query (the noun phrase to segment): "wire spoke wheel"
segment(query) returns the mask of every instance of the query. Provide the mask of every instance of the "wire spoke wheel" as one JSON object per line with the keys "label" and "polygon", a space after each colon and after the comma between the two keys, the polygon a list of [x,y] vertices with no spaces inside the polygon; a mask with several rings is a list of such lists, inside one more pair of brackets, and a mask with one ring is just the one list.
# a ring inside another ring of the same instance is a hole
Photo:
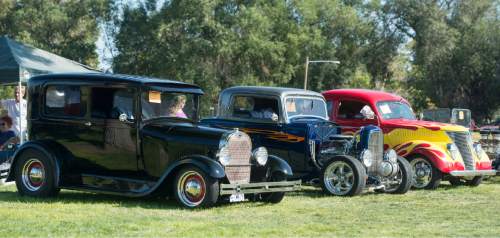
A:
{"label": "wire spoke wheel", "polygon": [[427,186],[432,180],[432,164],[428,161],[426,159],[420,158],[415,158],[417,159],[413,159],[410,163],[413,171],[413,177],[412,182],[414,187],[419,188],[423,188]]}

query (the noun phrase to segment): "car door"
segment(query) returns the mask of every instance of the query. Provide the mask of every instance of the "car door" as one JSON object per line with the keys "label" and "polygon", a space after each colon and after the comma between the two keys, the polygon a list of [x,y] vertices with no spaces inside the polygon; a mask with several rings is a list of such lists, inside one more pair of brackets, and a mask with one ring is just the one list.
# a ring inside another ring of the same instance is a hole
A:
{"label": "car door", "polygon": [[370,104],[359,100],[349,99],[340,99],[335,102],[334,107],[333,114],[332,112],[334,122],[342,126],[342,134],[353,134],[357,131],[363,126],[370,125],[378,125],[378,121],[376,117],[370,118],[365,118],[362,112],[363,110],[374,111]]}
{"label": "car door", "polygon": [[130,178],[137,175],[138,168],[136,116],[136,96],[137,90],[133,88],[121,86],[91,86],[89,89],[89,97],[90,103],[89,114],[89,118],[85,125],[88,127],[87,142],[93,145],[92,150],[92,156],[88,156],[88,162],[94,164],[96,168],[92,173],[98,175]]}

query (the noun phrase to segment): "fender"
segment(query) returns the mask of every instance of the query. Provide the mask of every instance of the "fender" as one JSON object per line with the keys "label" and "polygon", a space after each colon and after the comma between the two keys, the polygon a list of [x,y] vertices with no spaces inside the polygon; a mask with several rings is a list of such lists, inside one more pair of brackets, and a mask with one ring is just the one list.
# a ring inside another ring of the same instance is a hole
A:
{"label": "fender", "polygon": [[192,155],[183,157],[169,166],[165,171],[161,178],[159,182],[163,182],[163,181],[172,171],[178,167],[183,165],[190,164],[194,165],[198,167],[210,176],[219,179],[225,177],[225,171],[222,165],[210,158],[202,155]]}
{"label": "fender", "polygon": [[453,170],[464,170],[464,164],[459,161],[450,161],[449,154],[440,147],[430,142],[421,140],[415,140],[413,141],[408,141],[404,143],[393,148],[397,152],[398,156],[409,158],[414,157],[419,155],[429,159],[432,164],[440,171],[444,173],[448,173]]}
{"label": "fender", "polygon": [[11,168],[9,171],[6,181],[10,182],[15,180],[15,170],[17,162],[19,157],[25,150],[29,149],[33,149],[38,151],[42,153],[54,163],[54,175],[56,186],[59,186],[60,180],[61,171],[63,162],[61,157],[56,155],[60,154],[56,152],[55,147],[52,142],[48,141],[41,140],[37,141],[29,141],[21,145],[16,151],[13,156],[13,159],[11,164]]}
{"label": "fender", "polygon": [[282,173],[286,176],[292,176],[293,174],[292,169],[288,163],[284,160],[278,157],[273,155],[269,155],[268,158],[267,167],[270,168],[271,173],[277,172],[281,172]]}

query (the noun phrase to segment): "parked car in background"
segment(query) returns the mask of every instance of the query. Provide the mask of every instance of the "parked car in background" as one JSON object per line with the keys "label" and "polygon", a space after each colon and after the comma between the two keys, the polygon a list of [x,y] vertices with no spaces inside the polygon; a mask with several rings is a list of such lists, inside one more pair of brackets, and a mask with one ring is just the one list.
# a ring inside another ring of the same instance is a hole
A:
{"label": "parked car in background", "polygon": [[417,188],[435,189],[442,179],[446,180],[455,185],[465,183],[472,186],[480,185],[484,175],[494,175],[496,171],[492,169],[490,160],[479,144],[474,144],[468,129],[462,126],[442,123],[417,120],[408,102],[402,97],[385,92],[359,89],[340,89],[327,91],[323,93],[327,101],[330,119],[342,126],[351,126],[351,129],[343,128],[343,134],[351,134],[357,131],[361,127],[369,125],[376,125],[381,127],[384,134],[385,149],[393,148],[397,154],[406,158],[410,163],[414,172],[413,186]]}
{"label": "parked car in background", "polygon": [[294,172],[294,178],[301,179],[308,184],[320,184],[324,191],[330,194],[342,196],[357,195],[367,188],[390,193],[406,193],[411,185],[411,169],[409,163],[404,159],[396,155],[395,150],[388,149],[384,155],[382,130],[375,126],[365,126],[354,136],[342,135],[339,127],[328,120],[327,106],[323,97],[320,93],[298,89],[270,87],[233,87],[224,90],[220,93],[217,116],[213,118],[203,119],[201,123],[215,127],[229,129],[237,128],[242,131],[246,132],[251,136],[253,144],[267,147],[269,152],[284,158],[291,166]]}
{"label": "parked car in background", "polygon": [[492,161],[493,168],[497,170],[497,175],[500,171],[500,123],[497,119],[497,122],[492,124],[480,127],[480,138],[479,142],[481,143],[482,148],[487,154]]}
{"label": "parked car in background", "polygon": [[281,201],[285,192],[299,189],[300,181],[286,181],[293,173],[286,161],[266,152],[266,148],[253,146],[249,136],[242,131],[211,128],[198,124],[198,110],[200,98],[203,92],[198,86],[174,81],[122,75],[98,74],[58,74],[33,77],[28,83],[28,117],[29,141],[21,145],[13,157],[7,180],[16,182],[19,194],[37,197],[55,196],[61,188],[138,197],[149,195],[153,193],[169,193],[182,205],[189,208],[212,206],[218,201],[227,200],[231,202],[244,201],[246,195],[255,200],[275,203]]}
{"label": "parked car in background", "polygon": [[454,124],[463,126],[470,129],[472,131],[477,129],[473,121],[471,116],[471,112],[469,109],[453,108],[452,109],[448,108],[437,108],[435,109],[427,109],[423,111],[422,116],[423,114],[422,120],[429,121],[433,121],[437,122]]}

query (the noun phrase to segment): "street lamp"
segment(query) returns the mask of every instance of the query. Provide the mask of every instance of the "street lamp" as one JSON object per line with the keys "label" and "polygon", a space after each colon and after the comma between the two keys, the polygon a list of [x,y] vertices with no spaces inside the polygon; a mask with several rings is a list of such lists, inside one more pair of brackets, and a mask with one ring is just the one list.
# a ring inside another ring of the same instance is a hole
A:
{"label": "street lamp", "polygon": [[340,61],[326,60],[317,60],[309,61],[309,57],[306,57],[305,70],[304,86],[304,90],[308,89],[307,88],[308,72],[308,67],[309,63],[327,63],[340,64]]}

